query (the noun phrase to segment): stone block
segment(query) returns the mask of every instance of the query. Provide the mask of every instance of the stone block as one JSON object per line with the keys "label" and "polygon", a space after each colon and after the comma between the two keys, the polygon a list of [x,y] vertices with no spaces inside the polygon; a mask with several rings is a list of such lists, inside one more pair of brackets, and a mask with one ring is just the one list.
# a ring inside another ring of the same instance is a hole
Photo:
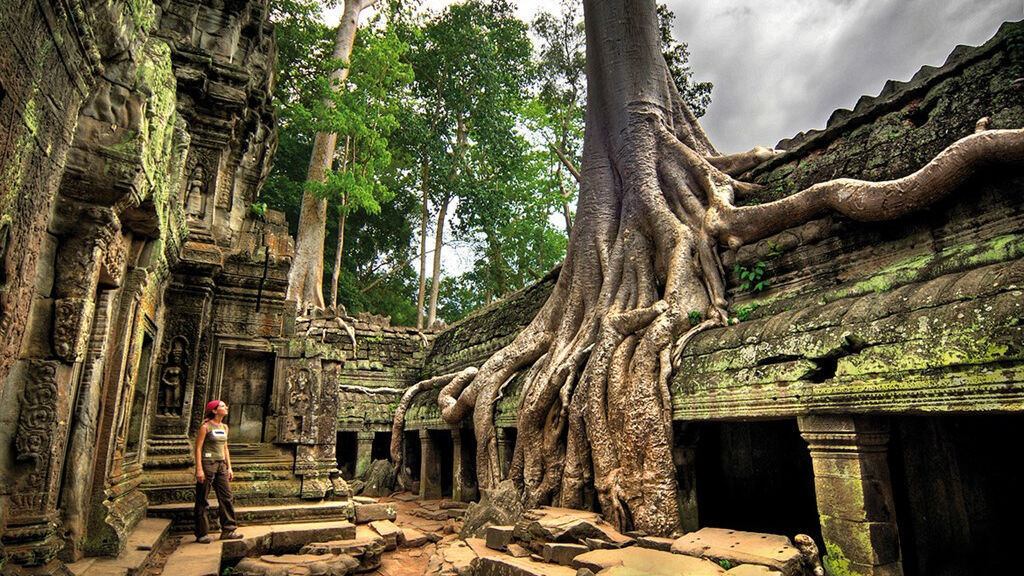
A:
{"label": "stone block", "polygon": [[394,521],[398,515],[394,504],[381,503],[373,504],[361,504],[357,503],[355,506],[355,522],[362,524],[380,520],[389,520]]}
{"label": "stone block", "polygon": [[771,569],[765,566],[750,564],[745,564],[730,569],[725,572],[726,576],[782,576],[782,573]]}
{"label": "stone block", "polygon": [[487,547],[495,550],[504,551],[508,549],[508,545],[514,540],[514,528],[511,526],[487,526],[485,534],[485,538]]}
{"label": "stone block", "polygon": [[676,539],[671,538],[652,536],[641,536],[636,539],[636,544],[641,547],[656,550],[667,552],[671,552],[671,547],[675,540]]}
{"label": "stone block", "polygon": [[516,558],[530,557],[531,552],[519,544],[513,543],[508,544],[507,553]]}
{"label": "stone block", "polygon": [[542,556],[545,562],[553,563],[565,566],[570,566],[574,558],[579,555],[590,551],[586,545],[561,543],[545,543],[542,550]]}
{"label": "stone block", "polygon": [[402,542],[402,546],[410,548],[424,546],[427,542],[431,541],[429,536],[420,531],[413,528],[403,528]]}
{"label": "stone block", "polygon": [[729,561],[734,565],[745,564],[754,564],[763,565],[781,572],[787,576],[799,574],[801,558],[799,551],[786,536],[737,531],[717,528],[704,528],[677,539],[672,545],[672,553]]}
{"label": "stone block", "polygon": [[404,534],[402,530],[390,520],[381,520],[377,521],[373,521],[369,523],[370,527],[384,539],[386,550],[390,551],[395,549],[404,542]]}
{"label": "stone block", "polygon": [[825,540],[837,546],[849,560],[866,564],[879,565],[895,562],[899,559],[900,553],[897,526],[893,523],[857,522],[823,515],[821,519],[823,536]]}
{"label": "stone block", "polygon": [[276,554],[297,552],[305,545],[310,542],[352,539],[356,537],[356,528],[352,523],[342,521],[314,528],[286,529],[275,530],[271,535],[270,548],[267,552]]}
{"label": "stone block", "polygon": [[[688,576],[718,576],[724,574],[725,570],[717,564],[708,560],[634,546],[618,550],[597,550],[584,553],[575,557],[571,566],[580,569],[588,569],[594,573],[609,574],[618,573],[622,576],[629,574],[642,574],[646,576],[677,576],[681,574]],[[601,572],[607,568],[608,572]]]}

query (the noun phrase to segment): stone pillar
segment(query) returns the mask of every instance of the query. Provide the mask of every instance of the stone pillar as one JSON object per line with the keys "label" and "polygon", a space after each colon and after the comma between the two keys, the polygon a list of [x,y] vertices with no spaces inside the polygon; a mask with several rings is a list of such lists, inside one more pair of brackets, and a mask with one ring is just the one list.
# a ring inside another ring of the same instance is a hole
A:
{"label": "stone pillar", "polygon": [[478,493],[476,486],[474,461],[475,457],[471,442],[463,442],[463,435],[470,436],[474,433],[470,430],[457,428],[452,430],[453,448],[453,501],[471,502],[477,499]]}
{"label": "stone pillar", "polygon": [[437,499],[442,498],[441,475],[441,458],[433,439],[427,429],[419,430],[421,447],[420,474],[420,500]]}
{"label": "stone pillar", "polygon": [[502,479],[507,478],[511,467],[514,452],[515,442],[513,435],[509,434],[506,428],[498,427],[496,430],[496,436],[500,474]]}
{"label": "stone pillar", "polygon": [[886,421],[868,417],[841,415],[837,416],[807,416],[799,419],[800,433],[808,443],[814,469],[817,504],[826,551],[823,562],[829,574],[855,574],[867,576],[899,576],[903,574],[898,530],[887,458],[888,425]]}
{"label": "stone pillar", "polygon": [[375,432],[371,431],[359,431],[357,434],[357,442],[356,459],[354,477],[361,478],[370,467],[372,460],[372,451]]}
{"label": "stone pillar", "polygon": [[676,470],[678,507],[681,526],[684,532],[691,532],[700,529],[697,499],[697,487],[696,462],[699,434],[698,430],[692,425],[677,422],[674,435],[673,458]]}

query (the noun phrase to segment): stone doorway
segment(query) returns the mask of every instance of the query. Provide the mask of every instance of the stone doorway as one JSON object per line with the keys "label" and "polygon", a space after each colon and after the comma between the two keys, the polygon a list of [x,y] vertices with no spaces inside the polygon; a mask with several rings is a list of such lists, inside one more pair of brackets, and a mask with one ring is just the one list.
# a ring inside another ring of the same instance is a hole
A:
{"label": "stone doorway", "polygon": [[274,365],[274,357],[271,353],[227,348],[224,352],[224,361],[221,384],[221,397],[230,407],[230,413],[227,420],[231,427],[231,442],[236,443],[258,443],[268,441],[264,436],[266,416],[268,412]]}
{"label": "stone doorway", "polygon": [[811,536],[823,550],[815,492],[813,468],[807,444],[802,438],[795,420],[747,422],[704,422],[696,425],[696,481],[695,486],[699,525],[785,535],[791,538],[799,532]]}
{"label": "stone doorway", "polygon": [[1022,534],[1020,520],[1024,515],[1023,473],[1013,464],[1013,455],[1024,440],[1024,415],[1006,414],[978,415],[904,416],[891,420],[889,459],[905,576],[959,576],[1006,573]]}

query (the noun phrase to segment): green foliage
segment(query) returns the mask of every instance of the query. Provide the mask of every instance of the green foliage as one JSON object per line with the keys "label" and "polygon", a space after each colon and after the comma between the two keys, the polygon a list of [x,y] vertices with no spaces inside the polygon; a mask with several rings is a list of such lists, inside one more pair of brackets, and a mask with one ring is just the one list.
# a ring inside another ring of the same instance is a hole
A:
{"label": "green foliage", "polygon": [[726,559],[721,559],[717,561],[719,562],[718,563],[723,569],[728,570],[732,568],[734,566],[732,562]]}
{"label": "green foliage", "polygon": [[265,202],[255,202],[250,205],[251,210],[257,218],[261,220],[265,219],[268,207]]}
{"label": "green foliage", "polygon": [[733,309],[735,316],[739,321],[747,321],[752,313],[759,308],[759,304],[753,302],[740,305]]}
{"label": "green foliage", "polygon": [[701,322],[703,318],[703,314],[697,310],[693,310],[688,313],[688,320],[691,326],[695,326]]}
{"label": "green foliage", "polygon": [[765,277],[767,264],[763,261],[759,261],[748,267],[737,265],[734,266],[734,271],[739,277],[741,282],[737,289],[741,292],[748,292],[755,293],[760,292],[769,287],[770,283]]}
{"label": "green foliage", "polygon": [[696,117],[702,117],[711,101],[711,93],[713,86],[711,82],[694,82],[689,64],[689,54],[687,44],[678,42],[673,36],[672,27],[676,15],[663,4],[658,4],[657,10],[663,55],[679,94]]}

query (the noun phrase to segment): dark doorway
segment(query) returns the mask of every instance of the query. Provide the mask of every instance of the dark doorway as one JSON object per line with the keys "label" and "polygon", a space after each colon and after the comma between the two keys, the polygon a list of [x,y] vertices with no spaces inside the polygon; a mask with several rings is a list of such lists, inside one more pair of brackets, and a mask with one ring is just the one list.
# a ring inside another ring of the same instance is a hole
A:
{"label": "dark doorway", "polygon": [[746,531],[779,534],[791,537],[801,533],[811,536],[823,551],[815,493],[811,460],[807,445],[801,437],[795,420],[778,421],[703,423],[697,424],[696,487],[699,520],[701,527],[720,527]]}
{"label": "dark doorway", "polygon": [[412,479],[418,481],[420,477],[421,445],[418,430],[405,430],[404,453],[404,461],[403,466],[405,474]]}
{"label": "dark doorway", "polygon": [[891,431],[889,458],[903,559],[904,573],[908,576],[960,576],[1006,573],[1008,559],[1024,535],[1020,520],[1024,514],[1024,473],[1012,463],[1014,450],[1024,442],[1024,415],[945,415],[929,417],[902,417],[894,420]]}
{"label": "dark doorway", "polygon": [[224,363],[222,379],[222,399],[228,403],[230,412],[228,421],[231,426],[231,441],[241,443],[259,443],[263,441],[265,419],[273,375],[274,357],[271,353],[232,349],[227,349],[224,353]]}
{"label": "dark doorway", "polygon": [[452,435],[449,430],[430,430],[429,433],[434,444],[440,468],[440,481],[442,498],[452,498],[454,458]]}
{"label": "dark doorway", "polygon": [[349,480],[354,477],[356,460],[357,460],[357,433],[349,431],[340,431],[337,433],[336,450],[336,457],[339,470],[344,479]]}
{"label": "dark doorway", "polygon": [[372,444],[371,455],[371,461],[378,460],[390,460],[390,452],[391,432],[375,432]]}

